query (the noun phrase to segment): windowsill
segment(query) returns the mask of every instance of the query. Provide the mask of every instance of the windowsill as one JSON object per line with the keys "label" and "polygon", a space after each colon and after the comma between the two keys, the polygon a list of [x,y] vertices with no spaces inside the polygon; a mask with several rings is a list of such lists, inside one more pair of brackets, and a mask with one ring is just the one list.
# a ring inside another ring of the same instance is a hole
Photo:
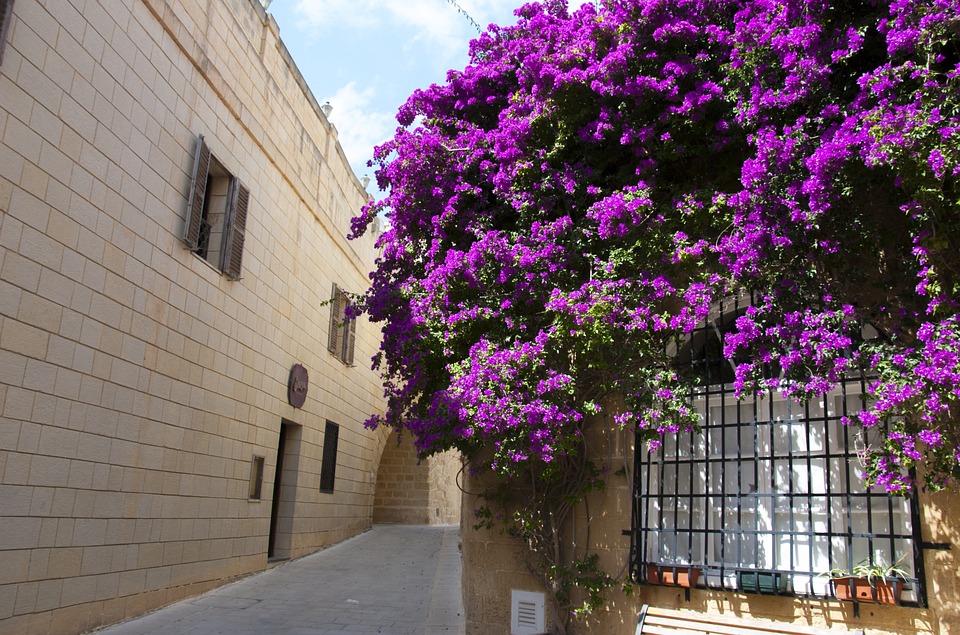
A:
{"label": "windowsill", "polygon": [[196,259],[200,261],[219,276],[225,276],[224,272],[217,267],[211,263],[206,258],[202,256],[194,250],[190,249],[186,247]]}

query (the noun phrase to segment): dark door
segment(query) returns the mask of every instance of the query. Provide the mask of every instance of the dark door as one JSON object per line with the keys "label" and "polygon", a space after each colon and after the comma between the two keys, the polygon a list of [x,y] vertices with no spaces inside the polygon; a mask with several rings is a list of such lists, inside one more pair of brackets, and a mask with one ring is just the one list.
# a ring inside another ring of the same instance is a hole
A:
{"label": "dark door", "polygon": [[282,490],[283,461],[285,453],[285,448],[289,425],[281,423],[278,446],[271,510],[271,517],[268,547],[268,558],[275,557],[276,543],[280,513],[280,507]]}

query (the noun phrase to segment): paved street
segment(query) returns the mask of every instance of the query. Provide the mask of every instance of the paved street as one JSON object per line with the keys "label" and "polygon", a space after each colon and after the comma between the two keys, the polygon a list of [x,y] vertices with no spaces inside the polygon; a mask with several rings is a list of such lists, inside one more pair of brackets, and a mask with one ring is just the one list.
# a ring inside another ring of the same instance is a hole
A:
{"label": "paved street", "polygon": [[378,525],[368,532],[307,557],[296,560],[122,624],[98,631],[98,635],[254,635],[277,634],[301,635],[368,634],[411,635],[459,635],[464,633],[460,575],[461,569],[457,527]]}

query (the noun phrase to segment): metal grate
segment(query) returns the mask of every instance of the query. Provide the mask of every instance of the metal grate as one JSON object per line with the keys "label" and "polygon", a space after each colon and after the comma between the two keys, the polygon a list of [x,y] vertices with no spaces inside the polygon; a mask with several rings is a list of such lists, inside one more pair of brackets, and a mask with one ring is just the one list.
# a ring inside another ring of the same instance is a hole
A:
{"label": "metal grate", "polygon": [[511,635],[538,635],[544,632],[545,626],[544,610],[545,606],[545,595],[541,593],[524,591],[513,589],[511,593]]}
{"label": "metal grate", "polygon": [[726,304],[674,351],[676,360],[701,378],[701,385],[690,392],[689,401],[699,414],[703,429],[667,437],[657,452],[648,452],[637,437],[631,555],[633,575],[638,582],[654,584],[674,583],[688,566],[698,572],[691,584],[747,592],[832,598],[830,578],[823,574],[834,569],[852,570],[858,562],[895,561],[911,576],[903,583],[900,604],[926,606],[917,500],[866,490],[859,476],[857,430],[843,425],[840,418],[866,403],[866,379],[854,377],[820,398],[802,403],[771,392],[738,401],[732,387],[732,364],[721,356],[723,335],[749,303],[734,300]]}
{"label": "metal grate", "polygon": [[536,605],[532,602],[526,602],[522,601],[517,603],[517,622],[521,627],[530,628],[536,628]]}
{"label": "metal grate", "polygon": [[209,251],[211,233],[213,228],[205,218],[200,221],[200,227],[197,242],[196,253],[202,258],[206,259]]}

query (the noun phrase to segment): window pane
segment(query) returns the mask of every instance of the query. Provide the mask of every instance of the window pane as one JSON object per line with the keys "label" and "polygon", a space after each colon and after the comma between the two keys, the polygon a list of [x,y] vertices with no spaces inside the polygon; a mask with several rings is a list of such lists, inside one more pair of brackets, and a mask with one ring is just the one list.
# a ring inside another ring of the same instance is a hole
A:
{"label": "window pane", "polygon": [[264,456],[253,456],[251,463],[249,489],[249,498],[259,500],[262,495],[262,488],[264,465]]}
{"label": "window pane", "polygon": [[333,492],[334,488],[338,446],[339,426],[327,420],[326,424],[324,437],[319,490],[325,492]]}

